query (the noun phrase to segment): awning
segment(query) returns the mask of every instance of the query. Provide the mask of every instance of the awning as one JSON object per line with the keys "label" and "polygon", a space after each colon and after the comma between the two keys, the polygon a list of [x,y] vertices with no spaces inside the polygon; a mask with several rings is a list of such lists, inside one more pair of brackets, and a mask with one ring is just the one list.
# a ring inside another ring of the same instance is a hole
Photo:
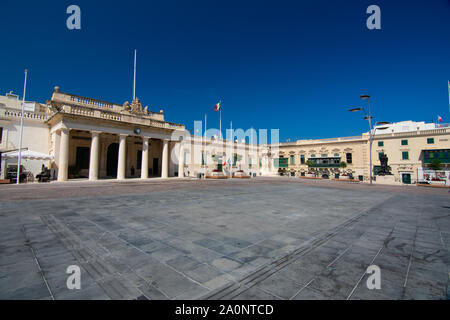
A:
{"label": "awning", "polygon": [[[21,157],[22,159],[33,160],[52,160],[53,156],[29,150],[25,150],[21,152]],[[14,151],[10,152],[7,152],[2,154],[2,158],[12,159],[20,157],[19,156],[19,151]]]}

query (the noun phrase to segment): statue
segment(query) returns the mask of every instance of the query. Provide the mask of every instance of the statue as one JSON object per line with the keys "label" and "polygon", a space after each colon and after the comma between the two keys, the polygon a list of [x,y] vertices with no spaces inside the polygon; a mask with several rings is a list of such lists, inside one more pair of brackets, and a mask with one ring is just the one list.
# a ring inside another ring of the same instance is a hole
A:
{"label": "statue", "polygon": [[131,110],[130,104],[127,100],[123,105],[124,110],[129,111]]}
{"label": "statue", "polygon": [[148,114],[148,107],[145,108],[147,109],[143,109],[142,105],[139,99],[137,98],[131,102],[131,105],[127,100],[123,105],[123,110],[135,115],[141,115]]}
{"label": "statue", "polygon": [[386,154],[382,153],[380,156],[380,161],[381,167],[378,173],[379,176],[392,175],[391,171],[390,173],[390,168],[388,165],[388,158]]}

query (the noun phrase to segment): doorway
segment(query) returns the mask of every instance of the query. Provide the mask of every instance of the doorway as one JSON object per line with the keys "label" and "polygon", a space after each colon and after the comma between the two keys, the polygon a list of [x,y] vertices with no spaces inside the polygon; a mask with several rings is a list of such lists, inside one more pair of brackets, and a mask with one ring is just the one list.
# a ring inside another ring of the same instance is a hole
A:
{"label": "doorway", "polygon": [[77,147],[76,150],[76,168],[81,170],[84,169],[89,169],[90,153],[90,148],[88,147]]}
{"label": "doorway", "polygon": [[159,158],[153,158],[153,175],[155,176],[159,176]]}
{"label": "doorway", "polygon": [[107,152],[107,176],[115,178],[117,178],[118,160],[119,143],[113,143],[109,145]]}
{"label": "doorway", "polygon": [[406,173],[402,174],[402,183],[405,184],[411,184],[411,174],[404,174]]}

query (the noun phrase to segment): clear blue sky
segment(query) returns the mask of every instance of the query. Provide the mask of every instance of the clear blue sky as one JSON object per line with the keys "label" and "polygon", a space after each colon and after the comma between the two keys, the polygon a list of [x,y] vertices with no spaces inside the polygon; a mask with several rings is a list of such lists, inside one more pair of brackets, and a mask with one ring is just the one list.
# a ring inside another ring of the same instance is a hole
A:
{"label": "clear blue sky", "polygon": [[[119,103],[132,99],[132,59],[134,47],[138,50],[137,96],[157,112],[162,105],[168,121],[183,123],[192,129],[194,120],[201,120],[208,112],[208,126],[218,126],[218,116],[213,109],[215,103],[222,98],[224,127],[233,121],[233,127],[280,128],[280,139],[317,138],[356,135],[367,130],[367,124],[358,114],[346,112],[349,106],[360,106],[359,94],[371,94],[375,120],[391,121],[414,120],[436,121],[439,114],[450,123],[447,83],[450,78],[450,0],[392,0],[386,1],[366,0],[222,1],[207,0],[197,1],[86,1],[82,0],[60,1],[22,1],[2,0],[0,4],[0,75],[0,90],[2,94],[11,90],[22,95],[24,69],[29,68],[28,99],[43,102],[50,98],[53,87],[58,84],[63,91]],[[82,30],[70,32],[66,27],[66,8],[71,4],[80,5],[82,14]],[[382,30],[372,32],[366,28],[366,8],[372,4],[380,5],[382,14]]]}

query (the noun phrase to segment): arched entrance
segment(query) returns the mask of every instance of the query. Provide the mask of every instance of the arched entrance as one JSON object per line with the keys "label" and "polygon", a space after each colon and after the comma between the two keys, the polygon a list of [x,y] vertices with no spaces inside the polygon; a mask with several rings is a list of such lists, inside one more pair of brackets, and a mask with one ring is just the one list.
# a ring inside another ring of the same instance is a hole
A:
{"label": "arched entrance", "polygon": [[119,144],[117,143],[112,143],[108,146],[107,155],[107,176],[116,178],[117,176],[118,162],[118,158]]}

